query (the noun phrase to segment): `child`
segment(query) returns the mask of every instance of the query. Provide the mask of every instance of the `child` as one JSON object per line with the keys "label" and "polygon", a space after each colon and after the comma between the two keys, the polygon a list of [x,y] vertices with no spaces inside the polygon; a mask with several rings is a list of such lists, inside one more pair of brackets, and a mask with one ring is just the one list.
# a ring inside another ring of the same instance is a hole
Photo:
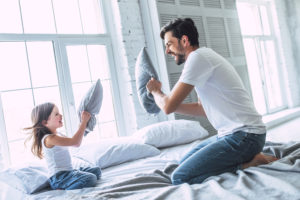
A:
{"label": "child", "polygon": [[78,189],[86,187],[92,187],[96,185],[96,181],[101,177],[101,171],[99,167],[90,168],[90,167],[78,169],[80,170],[73,169],[70,154],[68,150],[68,146],[72,146],[79,147],[81,143],[85,129],[91,115],[84,110],[81,115],[81,123],[77,132],[71,138],[65,137],[61,134],[57,132],[57,129],[63,126],[62,117],[57,107],[52,103],[44,103],[36,106],[32,111],[31,118],[33,125],[25,130],[31,130],[31,135],[29,139],[33,137],[33,143],[31,149],[34,155],[42,159],[43,155],[46,159],[50,175],[49,182],[52,189],[66,189],[64,190]]}

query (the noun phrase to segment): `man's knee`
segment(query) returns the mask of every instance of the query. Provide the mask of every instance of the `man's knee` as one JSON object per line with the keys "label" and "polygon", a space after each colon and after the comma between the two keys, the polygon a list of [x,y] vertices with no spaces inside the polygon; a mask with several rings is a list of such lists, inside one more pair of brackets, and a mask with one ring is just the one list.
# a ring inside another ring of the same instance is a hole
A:
{"label": "man's knee", "polygon": [[171,181],[173,185],[178,185],[184,183],[185,183],[187,182],[188,181],[183,178],[185,177],[187,177],[181,174],[179,174],[175,172],[173,173],[172,173],[171,177]]}

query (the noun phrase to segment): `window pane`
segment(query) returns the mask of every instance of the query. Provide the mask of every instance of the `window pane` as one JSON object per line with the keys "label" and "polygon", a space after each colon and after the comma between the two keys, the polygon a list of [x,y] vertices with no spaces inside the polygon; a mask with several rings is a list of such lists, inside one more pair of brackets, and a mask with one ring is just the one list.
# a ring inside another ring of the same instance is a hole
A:
{"label": "window pane", "polygon": [[108,80],[101,81],[103,88],[103,98],[102,105],[99,116],[99,119],[101,123],[105,122],[114,121],[115,119],[114,110],[111,91],[110,81]]}
{"label": "window pane", "polygon": [[[103,88],[103,99],[101,109],[99,114],[97,117],[97,125],[93,132],[89,134],[98,136],[89,136],[91,142],[100,137],[113,137],[118,135],[117,132],[113,102],[111,83],[109,76],[108,70],[109,68],[106,47],[102,45],[82,45],[80,46],[67,46],[67,53],[69,61],[73,91],[73,97],[74,95],[76,109],[77,109],[83,96],[84,96],[93,83],[100,77]],[[107,131],[103,127],[103,124],[107,124],[104,126],[115,126],[114,128],[110,127],[111,130]],[[106,133],[101,133],[104,129]],[[91,75],[89,74],[91,70]]]}
{"label": "window pane", "polygon": [[58,83],[57,78],[56,65],[54,55],[53,46],[51,42],[28,42],[27,45],[29,61],[33,87],[40,87],[52,85],[57,85]]}
{"label": "window pane", "polygon": [[24,163],[24,162],[35,161],[39,162],[40,163],[45,161],[43,160],[41,160],[33,155],[31,151],[31,142],[26,143],[26,147],[24,143],[24,138],[23,140],[16,141],[9,144],[9,150],[10,152],[12,165],[16,165]]}
{"label": "window pane", "polygon": [[243,35],[260,35],[262,34],[260,18],[258,7],[255,5],[247,3],[238,3],[237,5],[240,23],[241,29]]}
{"label": "window pane", "polygon": [[82,29],[78,5],[77,0],[52,0],[54,9],[54,13],[56,22],[57,29],[57,33],[62,34],[82,34]]}
{"label": "window pane", "polygon": [[43,88],[33,89],[35,101],[36,105],[39,104],[47,102],[51,102],[57,105],[61,112],[62,105],[61,107],[61,100],[59,90],[60,89],[56,86],[57,87],[49,87]]}
{"label": "window pane", "polygon": [[[98,140],[102,139],[101,136],[101,128],[99,124],[100,123],[97,123],[93,131],[89,133],[88,133],[87,137],[86,135],[82,142],[84,144],[92,143],[96,141],[100,141]],[[96,117],[98,122],[99,122],[99,117]],[[112,136],[107,136],[110,137]]]}
{"label": "window pane", "polygon": [[90,75],[88,59],[87,55],[86,46],[84,45],[80,45],[82,46],[68,46],[67,49],[68,62],[70,69],[71,76],[72,82],[73,83],[77,82],[81,82],[90,80]]}
{"label": "window pane", "polygon": [[269,19],[268,17],[267,10],[266,6],[260,6],[261,19],[263,28],[264,35],[269,35],[271,34],[270,29]]}
{"label": "window pane", "polygon": [[31,125],[31,111],[33,107],[33,103],[32,92],[31,90],[18,90],[20,91],[6,92],[2,93],[1,96],[2,101],[3,105],[3,109],[6,127],[7,135],[9,141],[25,137],[24,133],[22,129]]}
{"label": "window pane", "polygon": [[8,0],[4,1],[0,1],[0,33],[23,33],[22,27],[20,14],[19,1],[17,0]]}
{"label": "window pane", "polygon": [[[111,90],[110,81],[108,80],[102,80],[101,83],[103,87],[103,99],[101,109],[99,114],[98,121],[99,123],[110,122],[115,120],[114,109],[112,101],[112,97]],[[76,109],[78,108],[81,100],[86,93],[88,91],[92,84],[89,82],[85,83],[75,84],[72,85],[75,102]]]}
{"label": "window pane", "polygon": [[255,43],[253,39],[244,39],[244,44],[247,62],[249,76],[251,87],[254,103],[257,110],[260,114],[264,114],[267,112],[265,102],[265,98],[263,88],[260,71],[257,52],[255,45]]}
{"label": "window pane", "polygon": [[27,33],[56,33],[54,19],[52,7],[51,0],[45,0],[41,1],[37,0],[22,0],[24,1],[20,1],[22,13],[22,17],[24,26],[24,32]]}
{"label": "window pane", "polygon": [[283,105],[282,96],[280,88],[280,81],[278,71],[277,61],[276,60],[277,58],[275,54],[275,47],[273,42],[271,41],[265,41],[261,42],[262,55],[264,66],[266,81],[267,90],[268,98],[268,102],[270,109],[274,109]]}
{"label": "window pane", "polygon": [[92,85],[92,83],[90,82],[86,82],[84,83],[74,84],[72,85],[73,89],[73,93],[75,101],[75,105],[76,109],[78,109],[80,102],[80,101],[84,96],[89,89]]}
{"label": "window pane", "polygon": [[103,18],[100,7],[100,2],[97,0],[79,0],[80,9],[83,28],[85,34],[96,34],[103,33],[105,32],[103,24]]}
{"label": "window pane", "polygon": [[29,88],[30,86],[30,81],[28,67],[27,59],[26,55],[25,44],[24,42],[0,42],[0,90],[9,90],[14,89]]}
{"label": "window pane", "polygon": [[101,129],[100,136],[102,138],[107,138],[116,137],[118,136],[116,126],[117,128],[115,121],[111,122],[101,124],[100,129]]}
{"label": "window pane", "polygon": [[88,45],[87,47],[88,53],[89,63],[91,70],[91,72],[92,80],[95,81],[99,78],[102,80],[106,79],[110,79],[109,71],[108,70],[109,68],[108,59],[106,47],[102,45]]}
{"label": "window pane", "polygon": [[[116,124],[114,120],[113,122],[103,123],[99,124],[99,122],[94,129],[95,130],[91,132],[84,138],[83,142],[82,140],[83,144],[85,144],[92,143],[98,140],[100,140],[104,138],[111,138],[118,137],[118,133],[116,128]],[[98,116],[97,119],[98,122],[100,120],[98,119],[102,116]]]}

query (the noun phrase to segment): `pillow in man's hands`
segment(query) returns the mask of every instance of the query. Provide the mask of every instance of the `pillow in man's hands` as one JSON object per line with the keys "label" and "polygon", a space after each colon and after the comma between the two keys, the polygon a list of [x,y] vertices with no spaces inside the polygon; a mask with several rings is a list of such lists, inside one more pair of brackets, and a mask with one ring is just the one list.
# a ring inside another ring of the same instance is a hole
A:
{"label": "pillow in man's hands", "polygon": [[135,67],[136,87],[137,87],[138,96],[140,103],[142,106],[148,113],[155,114],[160,112],[160,108],[156,105],[153,95],[147,91],[146,86],[148,82],[152,77],[158,80],[158,76],[150,60],[146,50],[145,46],[140,52],[137,58],[136,64]]}
{"label": "pillow in man's hands", "polygon": [[82,111],[86,111],[90,113],[91,115],[91,117],[87,124],[84,135],[86,136],[91,130],[92,132],[96,124],[96,119],[95,115],[99,114],[102,103],[103,95],[103,89],[99,78],[96,83],[94,83],[84,96],[82,99],[78,109],[78,114],[80,122],[81,120],[81,113]]}

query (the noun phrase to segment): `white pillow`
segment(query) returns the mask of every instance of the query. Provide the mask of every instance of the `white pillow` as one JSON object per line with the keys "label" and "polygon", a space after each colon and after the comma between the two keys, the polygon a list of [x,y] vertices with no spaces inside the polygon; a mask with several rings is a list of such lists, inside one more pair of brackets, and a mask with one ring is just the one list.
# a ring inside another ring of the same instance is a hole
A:
{"label": "white pillow", "polygon": [[101,168],[106,168],[115,165],[123,163],[129,161],[157,155],[161,152],[156,148],[146,144],[142,144],[139,140],[135,140],[128,137],[129,138],[104,139],[99,142],[91,144],[82,145],[77,152],[73,154],[73,158],[74,157],[81,159],[93,165],[99,166]]}
{"label": "white pillow", "polygon": [[90,167],[94,167],[94,166],[87,162],[81,159],[74,157],[72,157],[72,165],[73,169],[76,169]]}
{"label": "white pillow", "polygon": [[209,135],[208,131],[203,128],[198,121],[182,120],[172,120],[170,121],[166,121],[150,125],[143,128],[134,133],[133,137],[141,139],[143,143],[151,145],[159,148],[178,145],[188,143],[196,140],[201,139]]}
{"label": "white pillow", "polygon": [[8,168],[0,172],[0,181],[1,181],[16,189],[28,194],[31,194],[39,191],[49,186],[47,172],[48,172],[46,167],[42,166],[27,164],[23,164],[23,166],[15,167]]}

